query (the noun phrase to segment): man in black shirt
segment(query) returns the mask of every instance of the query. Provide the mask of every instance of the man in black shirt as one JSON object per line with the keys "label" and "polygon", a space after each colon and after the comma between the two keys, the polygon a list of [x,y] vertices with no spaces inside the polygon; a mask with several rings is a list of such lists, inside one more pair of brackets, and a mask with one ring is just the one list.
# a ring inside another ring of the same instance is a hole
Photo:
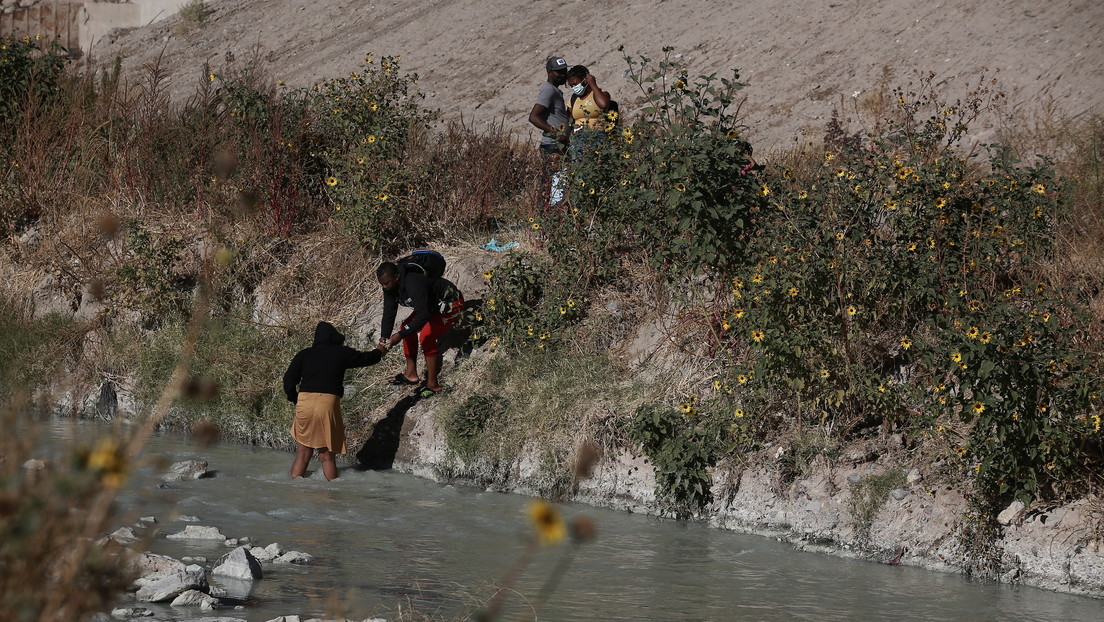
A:
{"label": "man in black shirt", "polygon": [[[423,397],[429,397],[442,390],[438,378],[440,363],[437,341],[455,321],[464,307],[463,297],[454,284],[442,277],[433,277],[391,262],[384,262],[377,270],[377,278],[383,290],[384,306],[379,346],[387,350],[402,340],[406,362],[405,370],[395,375],[389,382],[402,385],[418,385],[420,380],[416,359],[420,342],[425,358],[426,380],[415,392]],[[400,330],[393,333],[398,305],[414,308],[412,312],[400,325]]]}

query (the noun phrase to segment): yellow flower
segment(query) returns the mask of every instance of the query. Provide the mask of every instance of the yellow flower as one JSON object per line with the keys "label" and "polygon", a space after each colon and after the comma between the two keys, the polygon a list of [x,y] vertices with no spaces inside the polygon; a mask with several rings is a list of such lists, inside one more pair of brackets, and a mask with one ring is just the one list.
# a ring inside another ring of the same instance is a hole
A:
{"label": "yellow flower", "polygon": [[988,332],[984,332],[980,334],[979,339],[982,343],[989,343],[991,339],[992,335]]}
{"label": "yellow flower", "polygon": [[693,409],[692,403],[684,402],[679,405],[679,410],[684,413],[690,413]]}
{"label": "yellow flower", "polygon": [[798,198],[801,199],[805,199],[809,196],[808,195],[807,191],[803,190],[798,193]]}
{"label": "yellow flower", "polygon": [[99,471],[102,483],[109,488],[119,488],[126,480],[126,456],[124,447],[108,437],[101,440],[87,458],[87,467],[91,470]]}
{"label": "yellow flower", "polygon": [[371,111],[375,111],[378,109],[378,105],[376,102],[372,101],[373,102],[370,102],[368,106]]}
{"label": "yellow flower", "polygon": [[535,230],[539,230],[540,228],[540,224],[536,222],[535,222],[530,226]]}
{"label": "yellow flower", "polygon": [[276,84],[277,84],[277,86],[281,87],[286,85],[286,82],[283,80],[278,80]]}
{"label": "yellow flower", "polygon": [[559,312],[561,315],[565,315],[567,311],[566,307],[562,306],[559,307]]}
{"label": "yellow flower", "polygon": [[1048,323],[1050,318],[1051,318],[1051,314],[1047,313],[1043,313],[1041,317],[1041,318],[1044,323]]}
{"label": "yellow flower", "polygon": [[731,325],[727,320],[723,320],[721,324],[721,328],[726,331],[730,329]]}
{"label": "yellow flower", "polygon": [[752,280],[753,283],[762,283],[763,281],[763,277],[759,274],[757,273],[753,275]]}
{"label": "yellow flower", "polygon": [[365,162],[365,158],[361,157],[358,157],[356,160],[357,164],[363,165]]}
{"label": "yellow flower", "polygon": [[675,82],[674,87],[677,90],[682,90],[686,87],[685,82],[680,79]]}
{"label": "yellow flower", "polygon": [[210,72],[208,76],[209,82],[214,82],[215,78],[215,74]]}
{"label": "yellow flower", "polygon": [[907,337],[901,337],[899,342],[902,348],[906,350],[910,348],[912,344],[911,340]]}
{"label": "yellow flower", "polygon": [[735,409],[734,413],[733,413],[736,418],[742,418],[746,415],[742,409]]}
{"label": "yellow flower", "polygon": [[764,331],[756,329],[752,331],[751,335],[752,339],[756,342],[761,342],[765,337]]}
{"label": "yellow flower", "polygon": [[617,120],[619,115],[620,114],[616,111],[609,111],[606,115],[607,119],[612,122]]}
{"label": "yellow flower", "polygon": [[841,232],[837,232],[835,235],[836,239],[839,240],[843,240],[844,238],[844,234]]}
{"label": "yellow flower", "polygon": [[788,290],[788,294],[792,297],[796,297],[798,295],[799,291],[796,287],[792,287]]}
{"label": "yellow flower", "polygon": [[725,136],[729,139],[735,139],[739,137],[739,135],[740,135],[738,131],[734,129],[729,129]]}
{"label": "yellow flower", "polygon": [[336,177],[332,176],[328,177],[325,181],[326,184],[332,187],[338,184],[338,180]]}
{"label": "yellow flower", "polygon": [[844,177],[846,174],[846,170],[842,168],[838,168],[836,172],[836,176],[840,178]]}
{"label": "yellow flower", "polygon": [[486,279],[490,279],[493,277],[494,271],[493,269],[489,269],[485,271],[484,270],[483,277]]}
{"label": "yellow flower", "polygon": [[1039,194],[1045,194],[1046,190],[1045,186],[1042,184],[1037,184],[1033,186],[1034,193],[1035,192]]}
{"label": "yellow flower", "polygon": [[888,210],[897,210],[897,203],[891,199],[887,199],[884,203],[883,207]]}
{"label": "yellow flower", "polygon": [[975,413],[981,413],[986,409],[985,404],[979,401],[975,401],[972,408]]}
{"label": "yellow flower", "polygon": [[946,200],[941,197],[936,199],[935,204],[936,208],[943,208],[946,204]]}
{"label": "yellow flower", "polygon": [[761,185],[760,192],[761,196],[766,196],[770,194],[770,190],[768,186],[764,184],[765,185]]}
{"label": "yellow flower", "polygon": [[822,369],[819,373],[821,378],[827,378],[830,376],[830,372],[826,369]]}
{"label": "yellow flower", "polygon": [[542,500],[534,500],[529,504],[528,511],[529,517],[535,528],[542,544],[548,545],[560,542],[566,536],[566,529],[564,521],[556,509]]}
{"label": "yellow flower", "polygon": [[633,132],[629,129],[625,129],[622,133],[622,137],[625,142],[630,144],[633,142],[634,136]]}
{"label": "yellow flower", "polygon": [[686,191],[686,185],[680,182],[675,184],[675,189],[681,192]]}
{"label": "yellow flower", "polygon": [[624,159],[628,159],[632,156],[627,152],[623,152],[622,154],[622,158]]}
{"label": "yellow flower", "polygon": [[382,202],[387,201],[389,197],[386,193],[381,193],[377,194],[375,198],[378,200]]}
{"label": "yellow flower", "polygon": [[733,317],[737,319],[741,318],[745,315],[745,311],[741,308],[736,308],[733,312]]}
{"label": "yellow flower", "polygon": [[748,376],[742,374],[737,376],[737,382],[740,384],[744,384],[748,382]]}
{"label": "yellow flower", "polygon": [[976,326],[972,326],[966,331],[966,335],[970,338],[973,339],[978,337],[980,332]]}
{"label": "yellow flower", "polygon": [[575,302],[573,299],[568,299],[567,302],[567,306],[570,307],[574,307],[576,303]]}
{"label": "yellow flower", "polygon": [[857,312],[857,308],[853,305],[849,305],[846,311],[849,316],[855,316]]}
{"label": "yellow flower", "polygon": [[376,137],[373,135],[369,135],[366,140],[367,140],[368,143],[372,143],[376,142]]}
{"label": "yellow flower", "polygon": [[958,363],[962,361],[962,357],[961,353],[957,352],[955,352],[950,355],[951,360],[954,362]]}

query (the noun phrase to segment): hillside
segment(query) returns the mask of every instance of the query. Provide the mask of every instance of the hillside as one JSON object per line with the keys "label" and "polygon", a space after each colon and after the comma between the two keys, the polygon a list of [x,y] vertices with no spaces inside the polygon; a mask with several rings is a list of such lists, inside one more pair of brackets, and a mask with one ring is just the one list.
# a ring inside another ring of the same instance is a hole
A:
{"label": "hillside", "polygon": [[[762,153],[820,136],[833,107],[876,107],[875,95],[912,81],[919,72],[934,72],[950,97],[961,95],[984,75],[998,78],[998,88],[1007,94],[1005,122],[1032,118],[1037,111],[1054,110],[1074,118],[1100,109],[1104,96],[1104,4],[1088,0],[1042,3],[1019,0],[951,1],[928,4],[902,0],[868,3],[857,0],[812,0],[804,3],[636,0],[565,0],[520,6],[479,0],[420,0],[365,3],[340,0],[208,0],[209,12],[201,26],[183,34],[177,19],[117,34],[93,48],[93,55],[105,63],[120,55],[126,68],[137,68],[161,58],[174,97],[185,97],[203,77],[202,64],[208,60],[216,70],[231,58],[239,67],[257,56],[264,71],[294,87],[354,71],[366,53],[402,56],[402,70],[418,73],[428,106],[441,109],[446,119],[464,118],[479,127],[500,122],[523,138],[532,132],[525,120],[536,90],[543,79],[542,61],[553,53],[586,65],[631,115],[634,98],[618,45],[630,53],[659,57],[662,45],[673,46],[692,74],[738,70],[748,86],[743,110],[750,138]],[[978,139],[986,140],[1002,121],[989,117]]]}

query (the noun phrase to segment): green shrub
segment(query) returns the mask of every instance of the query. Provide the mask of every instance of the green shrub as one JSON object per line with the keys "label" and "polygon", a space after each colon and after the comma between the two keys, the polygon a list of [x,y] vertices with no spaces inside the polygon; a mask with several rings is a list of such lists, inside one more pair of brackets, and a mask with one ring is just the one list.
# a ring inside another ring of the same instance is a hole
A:
{"label": "green shrub", "polygon": [[645,453],[654,463],[657,499],[679,518],[689,518],[704,509],[712,500],[710,468],[715,465],[719,455],[717,437],[708,424],[693,421],[695,410],[692,402],[687,402],[679,411],[649,404],[636,409],[630,428],[632,439],[641,445]]}

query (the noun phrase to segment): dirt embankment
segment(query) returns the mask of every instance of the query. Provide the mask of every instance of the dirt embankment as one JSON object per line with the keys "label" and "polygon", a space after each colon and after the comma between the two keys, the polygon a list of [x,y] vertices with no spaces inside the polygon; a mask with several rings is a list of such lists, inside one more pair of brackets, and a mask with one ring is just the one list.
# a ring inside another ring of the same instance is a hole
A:
{"label": "dirt embankment", "polygon": [[[588,66],[631,116],[637,96],[617,47],[657,59],[668,44],[693,75],[740,68],[747,100],[742,109],[750,138],[760,153],[819,138],[834,106],[849,112],[877,106],[877,94],[915,80],[917,73],[935,72],[937,85],[951,98],[962,95],[984,75],[994,75],[1008,98],[1005,112],[1033,117],[1037,111],[1056,110],[1072,118],[1099,110],[1104,99],[1104,3],[1088,0],[1041,3],[1024,0],[954,0],[922,4],[909,0],[811,0],[805,3],[637,0],[565,0],[517,5],[479,0],[419,0],[364,3],[347,0],[207,0],[210,11],[201,27],[186,33],[173,20],[115,35],[97,44],[92,53],[105,63],[120,55],[129,70],[161,59],[175,97],[185,97],[202,77],[202,63],[209,60],[217,69],[230,57],[241,66],[258,51],[262,69],[291,86],[307,86],[325,76],[338,76],[354,71],[366,53],[401,55],[403,70],[418,73],[428,106],[443,110],[444,118],[474,121],[476,129],[499,121],[523,138],[532,131],[525,120],[543,75],[543,59],[554,53]],[[987,117],[979,140],[991,139],[999,120]]]}

